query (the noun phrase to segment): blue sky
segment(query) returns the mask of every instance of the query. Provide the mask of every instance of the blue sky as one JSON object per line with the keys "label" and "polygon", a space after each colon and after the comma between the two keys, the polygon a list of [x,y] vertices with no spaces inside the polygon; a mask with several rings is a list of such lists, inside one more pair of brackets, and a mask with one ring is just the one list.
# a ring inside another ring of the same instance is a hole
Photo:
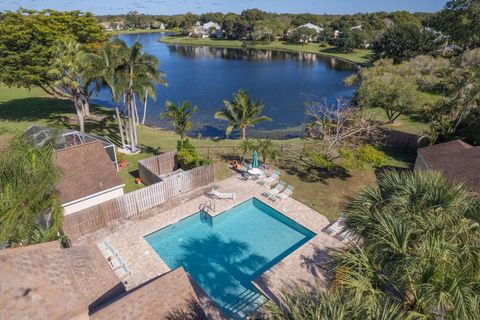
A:
{"label": "blue sky", "polygon": [[125,13],[132,10],[144,13],[157,14],[172,14],[190,12],[196,13],[211,12],[238,12],[248,8],[258,8],[266,11],[277,12],[301,13],[305,12],[323,14],[347,14],[359,12],[386,11],[406,10],[412,12],[422,11],[427,12],[434,12],[442,8],[447,0],[0,0],[0,10],[15,10],[19,7],[34,9],[49,8],[59,10],[75,10],[90,11],[96,14],[112,14]]}

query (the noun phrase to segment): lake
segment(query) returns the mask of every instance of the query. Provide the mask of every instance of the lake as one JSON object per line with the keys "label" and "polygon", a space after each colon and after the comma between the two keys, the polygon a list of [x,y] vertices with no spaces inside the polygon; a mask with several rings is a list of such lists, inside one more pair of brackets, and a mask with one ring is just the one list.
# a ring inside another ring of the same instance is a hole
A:
{"label": "lake", "polygon": [[[128,34],[115,36],[131,45],[138,40],[143,46],[144,51],[157,57],[160,61],[160,69],[167,74],[168,87],[156,86],[157,101],[148,100],[147,124],[169,128],[168,123],[164,120],[160,120],[159,115],[164,109],[165,101],[170,100],[176,103],[188,100],[199,108],[193,119],[193,127],[189,134],[195,136],[223,137],[226,123],[213,118],[214,113],[223,107],[223,100],[232,98],[232,94],[241,88],[246,89],[254,100],[261,100],[264,104],[264,114],[273,118],[273,122],[264,123],[248,130],[248,136],[284,138],[300,135],[304,130],[303,125],[305,121],[305,103],[325,100],[333,103],[336,97],[351,98],[354,89],[343,84],[343,79],[356,71],[358,66],[338,59],[306,53],[293,53],[276,51],[231,49],[173,45],[168,45],[158,41],[165,33],[147,33],[143,34]],[[94,98],[94,102],[110,107],[112,106],[110,96],[107,90],[102,90]],[[143,114],[143,106],[139,105],[139,113]]]}

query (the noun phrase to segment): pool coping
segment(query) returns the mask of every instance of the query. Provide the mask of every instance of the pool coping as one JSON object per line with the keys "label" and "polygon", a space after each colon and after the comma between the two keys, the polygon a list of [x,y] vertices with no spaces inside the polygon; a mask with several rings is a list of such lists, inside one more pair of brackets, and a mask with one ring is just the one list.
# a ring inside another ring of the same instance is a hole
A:
{"label": "pool coping", "polygon": [[[324,250],[328,247],[337,247],[342,245],[340,241],[326,234],[323,230],[330,223],[327,218],[303,204],[291,198],[276,202],[263,199],[261,194],[269,188],[260,185],[253,181],[241,181],[238,176],[236,176],[214,183],[212,187],[220,188],[222,192],[237,192],[236,200],[215,200],[217,209],[213,215],[214,217],[250,199],[255,198],[301,226],[316,234],[311,239],[289,254],[252,281],[253,286],[273,301],[278,301],[278,297],[282,292],[287,280],[311,281],[311,276],[303,277],[310,267],[305,267],[301,261],[303,256],[313,255],[312,249]],[[132,277],[126,288],[129,290],[155,277],[170,271],[170,269],[145,239],[146,236],[191,216],[199,212],[199,205],[211,199],[205,195],[200,195],[184,202],[170,209],[158,213],[143,220],[130,221],[109,231],[106,235],[104,234],[90,241],[108,240],[125,260],[132,271]],[[208,316],[213,319],[226,319],[221,313],[216,312]],[[319,272],[314,277],[321,276],[320,283],[326,285],[322,276]],[[292,273],[292,267],[297,270]]]}

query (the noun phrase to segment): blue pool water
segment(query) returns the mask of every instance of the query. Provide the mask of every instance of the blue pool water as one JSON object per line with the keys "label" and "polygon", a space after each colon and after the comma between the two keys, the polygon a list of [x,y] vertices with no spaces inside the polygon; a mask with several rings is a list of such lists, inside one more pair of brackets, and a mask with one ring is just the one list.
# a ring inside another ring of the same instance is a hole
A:
{"label": "blue pool water", "polygon": [[186,270],[211,298],[233,318],[242,318],[266,300],[254,288],[251,281],[312,238],[315,234],[257,199],[253,198],[213,218],[200,212],[145,237],[146,240],[167,265],[172,269],[183,266]]}

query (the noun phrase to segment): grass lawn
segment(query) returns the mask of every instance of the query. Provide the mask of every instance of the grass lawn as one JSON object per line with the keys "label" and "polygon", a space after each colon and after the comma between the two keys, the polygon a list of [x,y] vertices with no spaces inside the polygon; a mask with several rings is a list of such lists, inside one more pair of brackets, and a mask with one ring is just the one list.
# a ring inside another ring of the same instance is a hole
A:
{"label": "grass lawn", "polygon": [[[281,170],[282,174],[281,179],[295,187],[294,198],[316,210],[332,220],[338,216],[346,196],[367,185],[375,185],[376,175],[374,168],[368,168],[364,170],[353,170],[326,175],[320,171],[305,165],[298,157],[307,140],[296,138],[275,142],[280,145],[296,150],[293,157],[287,157]],[[77,128],[75,123],[70,122],[74,117],[74,110],[71,102],[47,98],[41,90],[11,89],[0,86],[0,144],[4,144],[9,135],[22,132],[32,124],[37,124],[58,127]],[[126,185],[125,189],[126,193],[144,186],[134,184],[134,178],[138,176],[137,161],[150,156],[175,149],[178,136],[174,133],[163,130],[158,130],[143,126],[138,127],[139,140],[142,150],[141,154],[130,156],[123,156],[129,163],[128,167],[120,171],[120,175]],[[214,159],[216,166],[216,180],[222,180],[234,174],[228,167],[227,161],[236,146],[235,155],[240,157],[239,140],[219,140],[190,138],[201,154],[209,154]],[[87,120],[85,131],[106,136],[118,146],[119,140],[116,123],[111,120],[99,121]],[[389,165],[399,167],[406,167],[414,162],[415,154],[386,149],[384,150],[389,157]],[[112,111],[92,105],[92,112],[111,115]]]}
{"label": "grass lawn", "polygon": [[[254,44],[248,41],[247,48],[258,49],[276,50],[298,52],[304,52],[317,54],[334,57],[359,64],[365,65],[369,63],[373,51],[365,49],[358,49],[351,53],[346,53],[336,47],[320,47],[318,43],[310,43],[303,46],[299,44],[294,44],[283,41],[272,41],[271,43],[267,44],[260,43]],[[211,39],[199,39],[187,37],[163,37],[158,41],[171,44],[179,44],[203,46],[209,46],[227,48],[244,48],[244,42],[239,40]]]}

